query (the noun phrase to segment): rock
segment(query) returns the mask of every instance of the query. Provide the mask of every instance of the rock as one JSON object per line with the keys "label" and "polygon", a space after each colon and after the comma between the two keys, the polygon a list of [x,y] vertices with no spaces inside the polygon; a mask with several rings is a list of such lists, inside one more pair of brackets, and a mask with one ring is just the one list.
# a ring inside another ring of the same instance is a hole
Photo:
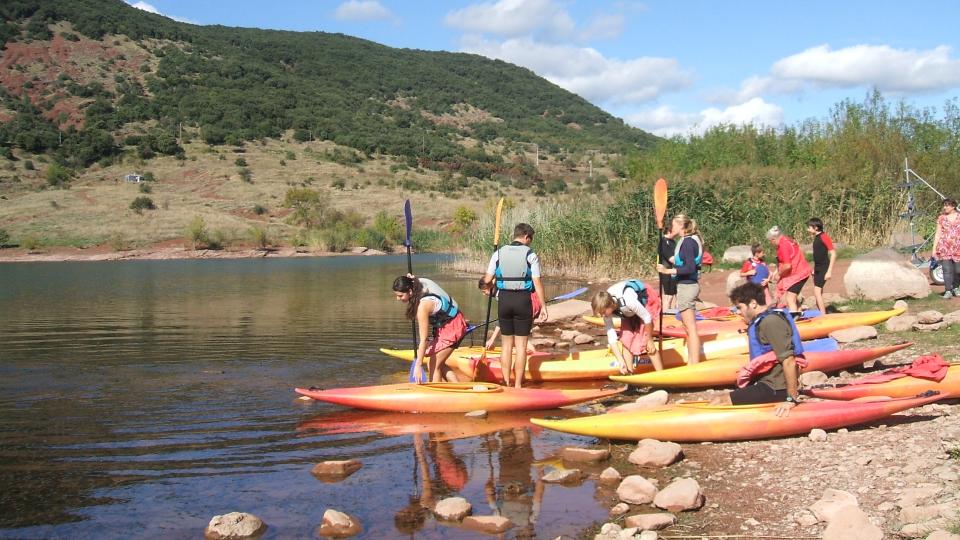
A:
{"label": "rock", "polygon": [[493,535],[502,534],[514,526],[511,520],[502,516],[491,516],[469,516],[463,519],[462,524],[467,529]]}
{"label": "rock", "polygon": [[905,300],[899,299],[894,302],[893,309],[901,309],[905,310],[904,312],[905,314],[908,309],[909,311],[909,306],[907,302]]}
{"label": "rock", "polygon": [[446,521],[459,521],[471,513],[472,507],[470,503],[465,499],[461,497],[450,497],[441,500],[435,505],[434,512],[439,519]]}
{"label": "rock", "polygon": [[582,345],[586,344],[593,343],[595,339],[593,336],[586,334],[581,333],[576,335],[573,340],[575,344]]}
{"label": "rock", "polygon": [[808,436],[809,440],[816,442],[825,442],[827,439],[827,434],[824,430],[815,428],[811,430]]}
{"label": "rock", "polygon": [[350,249],[350,253],[355,254],[363,254],[370,249],[364,246],[358,246]]}
{"label": "rock", "polygon": [[547,323],[577,318],[583,315],[590,314],[591,310],[590,302],[576,299],[571,299],[549,306]]}
{"label": "rock", "polygon": [[679,444],[671,442],[663,442],[652,439],[644,439],[639,442],[637,448],[628,456],[628,461],[636,465],[643,467],[662,467],[670,465],[681,459],[683,454],[681,446]]}
{"label": "rock", "polygon": [[581,478],[581,471],[578,469],[554,469],[542,477],[542,480],[547,483],[562,483],[567,484],[580,482]]}
{"label": "rock", "polygon": [[909,506],[902,508],[899,514],[899,518],[902,523],[916,523],[928,521],[940,517],[948,518],[956,516],[956,510],[948,504],[936,504],[928,506]]}
{"label": "rock", "polygon": [[805,372],[800,375],[800,382],[802,386],[813,386],[826,383],[829,377],[825,373],[818,371],[808,371],[810,372]]}
{"label": "rock", "polygon": [[641,530],[660,530],[676,524],[676,516],[670,513],[651,513],[649,514],[639,514],[627,517],[625,523],[627,527],[635,527]]}
{"label": "rock", "polygon": [[913,329],[916,331],[923,331],[927,332],[940,330],[947,327],[949,325],[945,322],[941,322],[930,324],[923,324],[918,322],[913,325]]}
{"label": "rock", "polygon": [[821,538],[825,540],[880,540],[884,539],[883,530],[871,522],[868,515],[857,507],[852,508],[848,509],[833,516],[825,529]]}
{"label": "rock", "polygon": [[232,512],[227,514],[214,516],[210,521],[207,526],[204,533],[205,538],[209,540],[230,540],[248,538],[254,537],[260,535],[267,529],[267,525],[258,517],[248,513],[236,512]]}
{"label": "rock", "polygon": [[606,482],[619,481],[621,480],[621,475],[614,467],[609,467],[600,472],[599,479]]}
{"label": "rock", "polygon": [[729,295],[732,290],[738,286],[746,282],[747,280],[739,275],[739,268],[729,273],[726,280],[726,295]]}
{"label": "rock", "polygon": [[834,304],[842,304],[848,302],[847,298],[842,295],[835,293],[823,293],[822,295],[825,306],[828,306]]}
{"label": "rock", "polygon": [[574,341],[576,337],[580,335],[580,332],[573,330],[562,330],[560,334],[560,339],[564,341]]}
{"label": "rock", "polygon": [[721,260],[726,263],[741,264],[752,257],[752,250],[750,245],[729,246],[724,252]]}
{"label": "rock", "polygon": [[802,527],[809,527],[815,525],[819,522],[818,518],[811,513],[807,511],[802,511],[794,520]]}
{"label": "rock", "polygon": [[911,330],[914,325],[918,323],[918,319],[917,316],[904,314],[902,315],[895,316],[885,321],[885,329],[890,332],[901,332]]}
{"label": "rock", "polygon": [[923,324],[933,324],[941,322],[944,318],[944,316],[941,312],[934,310],[928,310],[917,313],[918,323]]}
{"label": "rock", "polygon": [[949,325],[953,325],[959,323],[960,323],[960,310],[948,313],[944,315],[943,322]]}
{"label": "rock", "polygon": [[362,254],[366,256],[381,255],[386,255],[387,253],[383,251],[370,248],[372,249],[368,249]]}
{"label": "rock", "polygon": [[362,531],[359,521],[344,513],[333,509],[329,509],[324,512],[322,523],[317,532],[318,535],[324,537],[335,537],[339,538],[356,535]]}
{"label": "rock", "polygon": [[657,408],[666,404],[669,398],[669,394],[664,390],[657,390],[636,399],[634,403],[629,403],[611,408],[609,412],[619,412],[635,410],[641,410]]}
{"label": "rock", "polygon": [[630,510],[630,506],[626,503],[620,502],[612,507],[609,512],[611,516],[618,516],[622,515],[626,513]]}
{"label": "rock", "polygon": [[487,410],[476,410],[474,411],[470,411],[464,415],[469,418],[479,419],[483,419],[487,418],[488,414]]}
{"label": "rock", "polygon": [[828,335],[840,343],[849,343],[867,339],[873,339],[877,337],[877,332],[875,328],[871,326],[857,326],[834,331]]}
{"label": "rock", "polygon": [[610,455],[610,448],[592,448],[566,447],[561,450],[561,456],[563,460],[575,462],[596,462],[608,459]]}
{"label": "rock", "polygon": [[657,493],[653,501],[655,506],[673,512],[692,510],[700,508],[704,502],[704,496],[700,487],[696,480],[689,478],[681,478],[673,481],[665,488]]}
{"label": "rock", "polygon": [[558,341],[555,347],[558,349],[567,349],[571,347],[571,343],[566,341],[560,341],[559,343]]}
{"label": "rock", "polygon": [[639,536],[639,540],[658,540],[658,534],[653,531],[642,531]]}
{"label": "rock", "polygon": [[942,530],[936,530],[930,533],[926,538],[926,540],[960,540],[960,534],[953,534],[947,531],[940,529]]}
{"label": "rock", "polygon": [[553,348],[556,344],[556,340],[551,338],[545,337],[535,338],[530,341],[531,345],[537,348]]}
{"label": "rock", "polygon": [[617,495],[621,501],[631,504],[646,504],[652,502],[657,494],[657,489],[650,481],[639,475],[629,475],[621,482],[616,491]]}
{"label": "rock", "polygon": [[826,489],[823,494],[820,500],[813,504],[809,509],[818,520],[829,522],[837,515],[847,511],[853,508],[858,508],[858,502],[855,496],[848,492],[834,489]]}
{"label": "rock", "polygon": [[915,538],[926,537],[930,532],[951,525],[945,520],[939,519],[921,523],[908,524],[902,527],[899,533],[902,536],[910,538]]}
{"label": "rock", "polygon": [[927,276],[908,262],[894,250],[887,248],[880,248],[854,258],[844,276],[844,285],[848,296],[854,298],[860,297],[870,300],[896,299],[905,297],[924,298],[930,294],[931,290]]}
{"label": "rock", "polygon": [[328,483],[341,481],[351,475],[362,467],[362,463],[354,459],[349,460],[331,461],[326,461],[318,464],[312,468],[311,474],[320,480]]}

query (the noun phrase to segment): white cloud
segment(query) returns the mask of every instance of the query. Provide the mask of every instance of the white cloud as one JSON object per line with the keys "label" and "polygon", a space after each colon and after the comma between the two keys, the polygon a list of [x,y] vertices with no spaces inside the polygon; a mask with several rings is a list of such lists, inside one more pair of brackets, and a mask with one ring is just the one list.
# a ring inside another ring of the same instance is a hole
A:
{"label": "white cloud", "polygon": [[602,14],[594,17],[579,34],[579,39],[582,43],[597,39],[612,39],[618,37],[623,31],[625,20],[623,16],[618,14]]}
{"label": "white cloud", "polygon": [[473,36],[463,40],[462,50],[514,63],[528,68],[550,81],[595,103],[638,103],[652,100],[667,92],[684,88],[690,84],[692,77],[674,58],[642,57],[626,60],[607,58],[593,48],[542,43],[529,38],[516,38],[498,42]]}
{"label": "white cloud", "polygon": [[196,22],[186,18],[168,15],[160,12],[155,6],[141,0],[134,3],[127,2],[128,4],[135,8],[154,14],[160,15],[177,21],[192,24],[198,24]]}
{"label": "white cloud", "polygon": [[360,21],[389,20],[395,18],[391,11],[385,7],[377,0],[349,0],[340,4],[335,10],[334,15],[338,20],[349,21]]}
{"label": "white cloud", "polygon": [[445,23],[449,26],[471,34],[490,34],[499,36],[512,37],[540,34],[556,39],[572,36],[576,26],[573,20],[565,10],[551,0],[499,0],[495,2],[476,3],[449,13],[445,16]]}
{"label": "white cloud", "polygon": [[783,123],[783,109],[758,97],[741,104],[731,106],[724,109],[708,108],[696,113],[679,112],[668,106],[663,106],[627,116],[626,121],[632,125],[658,135],[667,137],[675,135],[701,134],[711,127],[726,124],[741,125],[750,124],[775,127]]}

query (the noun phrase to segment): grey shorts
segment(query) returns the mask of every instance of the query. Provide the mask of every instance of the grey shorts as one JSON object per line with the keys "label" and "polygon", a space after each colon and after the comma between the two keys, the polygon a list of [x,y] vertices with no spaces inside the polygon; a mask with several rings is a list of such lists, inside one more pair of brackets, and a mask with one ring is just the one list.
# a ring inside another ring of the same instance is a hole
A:
{"label": "grey shorts", "polygon": [[677,310],[680,312],[690,309],[695,309],[700,290],[700,286],[699,283],[678,283],[676,296],[677,300]]}

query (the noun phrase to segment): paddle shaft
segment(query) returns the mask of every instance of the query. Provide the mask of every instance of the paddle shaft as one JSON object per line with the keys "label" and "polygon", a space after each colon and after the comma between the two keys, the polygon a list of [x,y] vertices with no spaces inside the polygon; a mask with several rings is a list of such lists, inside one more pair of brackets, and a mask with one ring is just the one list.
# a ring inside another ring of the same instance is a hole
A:
{"label": "paddle shaft", "polygon": [[[412,258],[412,211],[409,199],[405,202],[404,209],[404,213],[406,229],[406,246],[408,274],[413,275]],[[411,322],[414,357],[410,372],[412,379],[415,368],[418,364],[417,359],[417,354],[419,347],[416,317]],[[414,301],[411,297],[410,301]],[[419,381],[411,381],[414,382],[421,382]]]}
{"label": "paddle shaft", "polygon": [[[499,248],[500,227],[504,200],[502,197],[498,203],[496,210],[495,218],[494,237],[493,241],[494,247],[494,254]],[[488,298],[488,302],[486,312],[484,329],[483,342],[484,346],[486,344],[487,336],[487,330],[489,329],[490,315],[492,307],[493,295],[492,291]]]}

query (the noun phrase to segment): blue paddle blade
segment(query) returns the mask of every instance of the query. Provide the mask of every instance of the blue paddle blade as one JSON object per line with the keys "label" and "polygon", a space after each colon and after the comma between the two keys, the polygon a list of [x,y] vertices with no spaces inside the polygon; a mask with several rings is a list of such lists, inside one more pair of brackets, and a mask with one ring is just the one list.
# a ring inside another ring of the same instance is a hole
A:
{"label": "blue paddle blade", "polygon": [[551,298],[548,302],[558,301],[573,298],[582,294],[586,292],[588,289],[587,287],[583,287],[574,291]]}
{"label": "blue paddle blade", "polygon": [[819,339],[804,341],[803,346],[805,352],[833,352],[839,350],[839,345],[837,341],[832,338],[822,338]]}
{"label": "blue paddle blade", "polygon": [[404,213],[406,232],[405,247],[411,247],[412,222],[413,220],[412,216],[411,203],[409,199],[407,199],[404,204]]}
{"label": "blue paddle blade", "polygon": [[[414,383],[418,381],[416,381],[414,375],[414,369],[416,365],[415,359],[411,364],[408,377],[408,382]],[[425,371],[421,371],[421,379],[419,382],[423,383],[427,383],[427,375]]]}
{"label": "blue paddle blade", "polygon": [[815,309],[808,309],[802,311],[800,317],[806,319],[817,317],[823,314],[819,310]]}

